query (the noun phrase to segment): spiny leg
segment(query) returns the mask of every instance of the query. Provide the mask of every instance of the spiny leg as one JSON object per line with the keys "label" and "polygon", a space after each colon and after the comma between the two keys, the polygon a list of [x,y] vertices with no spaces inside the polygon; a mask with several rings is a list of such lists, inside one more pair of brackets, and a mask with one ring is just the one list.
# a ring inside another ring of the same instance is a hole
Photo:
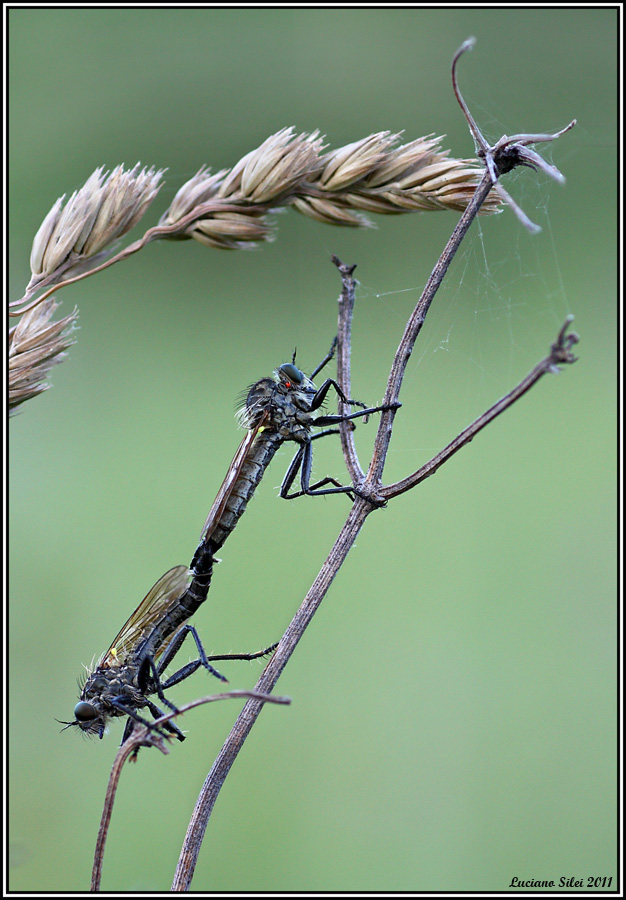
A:
{"label": "spiny leg", "polygon": [[[334,493],[347,493],[353,501],[354,488],[342,485],[336,480],[329,476],[313,485],[309,485],[312,465],[312,453],[311,442],[301,445],[296,454],[283,481],[280,491],[280,497],[284,499],[294,499],[300,496],[307,495],[313,496]],[[300,478],[301,490],[290,492],[291,487],[297,475],[300,470]],[[322,490],[323,486],[332,482],[335,487]],[[314,437],[323,436],[321,434]]]}
{"label": "spiny leg", "polygon": [[236,660],[250,661],[266,656],[274,651],[278,645],[278,641],[264,650],[249,654],[234,654],[212,655],[207,658],[211,661]]}
{"label": "spiny leg", "polygon": [[[244,661],[251,661],[266,656],[274,651],[278,645],[278,641],[263,650],[252,653],[236,653],[213,655],[206,657],[211,661],[227,661],[231,660]],[[202,662],[199,659],[189,663],[161,684],[164,690],[185,679],[199,668]],[[228,680],[221,676],[224,681]]]}
{"label": "spiny leg", "polygon": [[[310,480],[312,468],[312,452],[311,441],[330,434],[338,433],[338,429],[327,429],[312,436],[309,442],[301,444],[288,469],[280,489],[280,497],[284,499],[293,499],[305,495],[311,496],[341,493],[346,493],[353,501],[355,496],[363,496],[354,486],[344,486],[335,479],[329,476],[311,485]],[[363,409],[357,412],[345,415],[329,415],[316,417],[312,424],[318,426],[337,424],[343,422],[351,422],[351,420],[385,410],[398,408],[401,404],[392,404]],[[301,490],[289,492],[299,471],[300,475]],[[328,484],[334,484],[333,488],[324,488]]]}
{"label": "spiny leg", "polygon": [[[194,627],[186,624],[178,631],[162,655],[157,671],[160,683],[163,690],[173,686],[190,676],[202,665],[212,674],[224,682],[228,680],[210,665],[210,661],[237,660],[253,660],[264,656],[272,652],[277,646],[277,642],[262,651],[245,654],[224,654],[207,656]],[[195,638],[199,653],[203,658],[188,663],[171,676],[164,682],[160,681],[160,677],[180,648],[186,636],[187,632],[191,632]]]}
{"label": "spiny leg", "polygon": [[[194,669],[178,678],[179,672],[183,672],[187,667],[186,665],[174,675],[167,679],[167,684],[169,685],[177,683],[187,677],[201,665],[205,667],[208,672],[224,682],[228,680],[211,666],[197,632],[193,626],[185,623],[176,633],[165,649],[159,662],[157,673],[159,677],[163,673],[180,649],[186,637],[187,633],[191,633],[195,641],[199,656]],[[176,681],[172,681],[175,677]]]}
{"label": "spiny leg", "polygon": [[[161,735],[160,728],[141,716],[134,710],[125,704],[121,702],[119,698],[112,698],[111,703],[118,709],[129,717],[126,723],[121,743],[123,744],[130,735],[133,722],[137,722],[143,725],[151,731],[155,731]],[[153,704],[146,699],[146,703],[154,716],[152,708]],[[173,729],[168,728],[168,723],[164,724],[167,729],[176,732],[175,725]]]}
{"label": "spiny leg", "polygon": [[[344,415],[336,414],[326,415],[317,417],[313,420],[312,425],[317,427],[349,421],[361,417],[366,417],[374,413],[400,408],[401,404],[396,402],[396,404],[384,405],[369,408],[365,408],[357,412]],[[355,403],[358,401],[349,401]],[[324,433],[331,433],[330,431]]]}
{"label": "spiny leg", "polygon": [[315,377],[334,357],[339,337],[335,336],[332,343],[329,351],[322,361],[314,370],[310,376],[312,381]]}
{"label": "spiny leg", "polygon": [[[176,736],[178,740],[182,741],[185,740],[185,736],[173,721],[164,722],[162,726]],[[147,703],[149,709],[155,719],[157,719],[164,715],[163,711],[156,706],[152,701],[148,700]]]}
{"label": "spiny leg", "polygon": [[335,380],[329,378],[321,385],[312,399],[310,407],[311,411],[318,409],[324,403],[329,390],[333,387],[341,401],[348,405],[359,406],[365,409],[366,404],[352,399],[346,398],[343,392]]}
{"label": "spiny leg", "polygon": [[[153,731],[159,731],[159,726],[137,717],[128,715],[121,743],[123,745],[130,735],[134,721],[139,721]],[[175,735],[179,741],[185,740],[185,736],[173,722],[166,722],[160,727],[165,729]],[[155,720],[165,714],[154,704],[148,700],[147,705]]]}

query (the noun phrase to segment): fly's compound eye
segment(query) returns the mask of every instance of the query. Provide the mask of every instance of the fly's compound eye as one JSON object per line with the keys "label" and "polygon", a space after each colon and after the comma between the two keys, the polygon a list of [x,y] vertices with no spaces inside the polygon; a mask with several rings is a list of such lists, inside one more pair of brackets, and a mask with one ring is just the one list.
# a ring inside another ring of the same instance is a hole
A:
{"label": "fly's compound eye", "polygon": [[292,382],[294,385],[299,386],[303,383],[305,376],[294,364],[282,364],[278,370],[279,374],[287,380]]}
{"label": "fly's compound eye", "polygon": [[91,721],[97,717],[97,712],[91,704],[81,700],[75,707],[74,712],[75,719],[76,719],[78,723]]}

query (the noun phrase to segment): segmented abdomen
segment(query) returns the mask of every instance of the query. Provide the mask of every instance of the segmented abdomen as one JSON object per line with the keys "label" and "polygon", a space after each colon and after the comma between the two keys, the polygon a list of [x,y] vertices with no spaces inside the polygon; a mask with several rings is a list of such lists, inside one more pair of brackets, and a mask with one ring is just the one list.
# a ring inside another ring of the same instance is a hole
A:
{"label": "segmented abdomen", "polygon": [[262,478],[264,473],[284,438],[276,432],[267,430],[259,433],[251,447],[242,466],[240,473],[230,493],[224,510],[210,536],[210,543],[214,551],[218,550],[233,530]]}

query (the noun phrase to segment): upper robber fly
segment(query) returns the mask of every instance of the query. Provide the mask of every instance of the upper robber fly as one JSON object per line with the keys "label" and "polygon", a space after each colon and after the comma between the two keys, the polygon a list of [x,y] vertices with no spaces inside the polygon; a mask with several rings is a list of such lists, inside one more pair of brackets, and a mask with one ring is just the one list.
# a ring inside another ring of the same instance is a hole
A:
{"label": "upper robber fly", "polygon": [[[291,499],[304,495],[322,495],[335,493],[358,494],[358,489],[342,485],[331,476],[310,484],[312,465],[312,441],[330,434],[339,433],[336,427],[312,434],[312,428],[337,424],[387,409],[384,405],[367,409],[363,403],[346,398],[336,381],[328,377],[318,389],[312,380],[333,357],[336,345],[335,339],[328,354],[309,377],[295,366],[294,361],[281,365],[275,370],[273,378],[263,378],[249,388],[245,403],[237,416],[248,431],[235,455],[205,523],[198,552],[209,543],[215,552],[220,548],[235,526],[278,448],[286,440],[294,441],[300,445],[280,487],[280,498]],[[345,405],[362,407],[360,411],[345,415],[315,415],[325,401],[331,386]],[[300,490],[290,490],[300,472]]]}

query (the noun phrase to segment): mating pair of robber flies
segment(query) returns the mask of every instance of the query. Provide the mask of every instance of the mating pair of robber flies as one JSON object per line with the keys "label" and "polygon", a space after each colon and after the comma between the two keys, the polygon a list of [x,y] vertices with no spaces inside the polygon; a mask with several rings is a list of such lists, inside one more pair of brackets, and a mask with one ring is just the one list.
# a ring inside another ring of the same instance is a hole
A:
{"label": "mating pair of robber flies", "polygon": [[[233,659],[252,660],[269,654],[277,645],[253,654],[207,656],[196,630],[187,622],[206,598],[210,585],[215,554],[235,527],[279,446],[285,441],[296,441],[298,449],[282,483],[279,495],[286,500],[305,495],[345,493],[352,497],[359,492],[328,477],[310,485],[313,440],[339,432],[333,426],[312,434],[312,428],[330,426],[383,410],[388,407],[365,408],[365,404],[346,398],[336,382],[328,377],[318,390],[312,380],[333,357],[336,345],[335,339],[328,354],[309,378],[295,366],[295,352],[292,362],[278,366],[272,378],[264,378],[252,385],[238,417],[247,432],[231,463],[204,525],[199,544],[190,566],[175,566],[159,579],[130,617],[93,670],[87,674],[74,713],[74,721],[62,724],[78,727],[87,734],[103,737],[109,718],[128,715],[122,743],[129,736],[134,721],[150,725],[137,711],[147,708],[156,720],[164,712],[149,698],[155,694],[170,710],[177,711],[175,705],[165,697],[164,691],[188,677],[201,666],[221,680],[227,681],[210,663],[220,660]],[[163,674],[180,649],[188,633],[193,636],[199,657],[162,681]],[[345,405],[361,407],[359,411],[344,415],[316,415],[332,387]],[[163,727],[181,741],[185,736],[170,720]],[[299,472],[300,490],[291,490]]]}

